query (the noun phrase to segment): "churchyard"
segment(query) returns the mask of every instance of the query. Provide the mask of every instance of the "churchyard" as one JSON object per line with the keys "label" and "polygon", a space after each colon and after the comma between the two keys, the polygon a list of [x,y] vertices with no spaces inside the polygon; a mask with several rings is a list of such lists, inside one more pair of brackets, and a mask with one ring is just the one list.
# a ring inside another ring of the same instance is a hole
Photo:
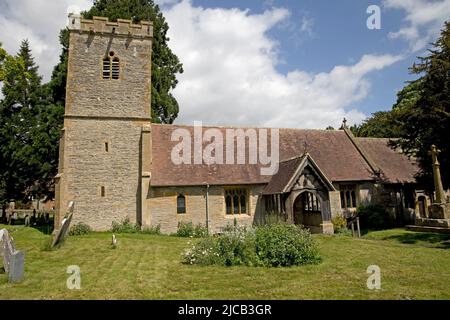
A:
{"label": "churchyard", "polygon": [[[232,267],[187,265],[182,263],[181,254],[195,239],[163,235],[133,234],[117,234],[117,246],[111,246],[112,232],[91,233],[85,236],[68,236],[63,245],[55,250],[45,249],[51,237],[32,227],[0,225],[0,229],[6,228],[14,239],[16,248],[25,254],[24,280],[19,283],[8,283],[8,275],[0,270],[0,299],[450,299],[450,235],[442,234],[413,232],[397,229],[363,233],[362,238],[353,238],[348,235],[315,235],[322,260],[319,264],[294,267],[281,267],[277,268],[236,266]],[[367,268],[372,265],[379,265],[381,273],[381,289],[370,290],[367,286]],[[71,275],[70,266],[78,266],[80,273],[80,289],[68,288],[67,283]]]}

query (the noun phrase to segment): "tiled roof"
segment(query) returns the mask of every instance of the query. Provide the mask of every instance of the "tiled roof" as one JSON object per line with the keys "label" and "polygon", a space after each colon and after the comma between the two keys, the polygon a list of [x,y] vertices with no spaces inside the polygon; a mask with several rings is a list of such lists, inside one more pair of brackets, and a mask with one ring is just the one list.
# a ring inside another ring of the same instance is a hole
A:
{"label": "tiled roof", "polygon": [[[167,125],[152,124],[152,172],[151,185],[156,186],[173,186],[202,185],[206,184],[215,185],[265,184],[273,177],[261,175],[260,168],[265,166],[258,164],[209,165],[203,164],[176,165],[171,160],[172,148],[180,142],[171,140],[172,132],[177,129],[187,129],[193,138],[194,126]],[[280,139],[280,160],[298,157],[308,152],[325,175],[332,181],[349,181],[374,180],[374,175],[369,166],[343,130],[314,130],[292,129],[279,129]],[[382,152],[400,163],[392,164],[392,172],[388,171],[391,167],[389,161],[385,165],[386,172],[395,177],[395,170],[401,172],[400,177],[411,170],[411,163],[401,155],[397,158],[394,151],[390,151],[388,146],[379,144],[377,148],[381,148]],[[219,129],[225,138],[226,128],[238,129],[231,127],[203,127],[203,129],[212,128]],[[380,166],[383,167],[384,162],[380,162]]]}
{"label": "tiled roof", "polygon": [[376,138],[356,138],[367,153],[382,171],[382,178],[389,183],[414,183],[415,181],[414,175],[418,172],[418,167],[415,161],[410,160],[407,156],[398,151],[393,150],[388,144],[390,139]]}
{"label": "tiled roof", "polygon": [[268,184],[264,189],[263,193],[270,194],[283,193],[289,182],[304,159],[305,156],[295,158],[280,162],[278,172],[273,176]]}

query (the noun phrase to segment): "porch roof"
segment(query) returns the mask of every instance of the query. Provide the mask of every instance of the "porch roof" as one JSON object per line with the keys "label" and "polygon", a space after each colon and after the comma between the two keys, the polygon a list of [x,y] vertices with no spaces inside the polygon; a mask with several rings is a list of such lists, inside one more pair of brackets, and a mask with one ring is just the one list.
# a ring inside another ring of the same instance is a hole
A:
{"label": "porch roof", "polygon": [[308,153],[300,157],[296,157],[280,162],[278,171],[272,178],[263,190],[263,194],[276,194],[290,192],[293,186],[305,167],[308,165],[312,170],[320,181],[330,190],[335,190],[331,182]]}

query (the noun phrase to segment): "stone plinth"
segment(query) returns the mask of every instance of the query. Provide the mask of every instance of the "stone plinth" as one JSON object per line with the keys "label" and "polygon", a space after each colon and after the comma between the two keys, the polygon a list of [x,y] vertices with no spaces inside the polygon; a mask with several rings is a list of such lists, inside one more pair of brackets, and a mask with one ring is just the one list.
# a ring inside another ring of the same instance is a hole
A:
{"label": "stone plinth", "polygon": [[436,219],[450,219],[450,203],[445,203],[441,204],[435,203],[429,207],[429,218]]}

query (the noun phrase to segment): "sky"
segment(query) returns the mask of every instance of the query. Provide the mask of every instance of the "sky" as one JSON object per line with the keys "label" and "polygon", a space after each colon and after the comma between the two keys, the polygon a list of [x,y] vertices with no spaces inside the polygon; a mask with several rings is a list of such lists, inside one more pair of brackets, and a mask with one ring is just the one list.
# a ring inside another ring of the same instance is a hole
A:
{"label": "sky", "polygon": [[[396,99],[396,94],[408,81],[417,78],[407,70],[419,56],[423,56],[437,38],[445,20],[450,18],[450,0],[341,0],[337,1],[317,0],[157,0],[169,25],[169,46],[183,63],[184,73],[178,76],[179,83],[173,92],[180,106],[180,112],[175,124],[192,124],[196,120],[208,125],[256,126],[324,129],[328,125],[338,128],[345,116],[350,124],[360,123],[374,112],[391,108]],[[44,81],[49,81],[53,67],[58,63],[61,50],[58,39],[59,30],[65,27],[68,13],[88,9],[92,4],[92,0],[0,0],[0,42],[10,54],[17,52],[22,39],[28,39]],[[371,4],[380,7],[380,29],[368,29],[367,22],[374,11],[366,12]]]}

